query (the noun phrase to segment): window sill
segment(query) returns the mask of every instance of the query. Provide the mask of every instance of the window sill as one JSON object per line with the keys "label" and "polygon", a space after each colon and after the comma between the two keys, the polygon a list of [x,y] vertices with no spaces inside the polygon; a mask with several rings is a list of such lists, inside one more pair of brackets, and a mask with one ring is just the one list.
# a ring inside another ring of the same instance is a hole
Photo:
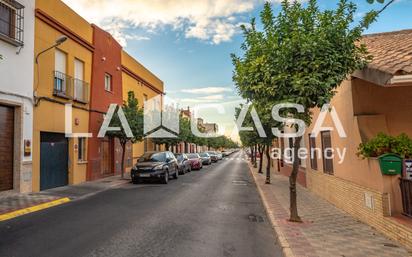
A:
{"label": "window sill", "polygon": [[77,164],[81,165],[88,164],[88,161],[83,161],[79,160],[78,159]]}
{"label": "window sill", "polygon": [[2,33],[0,33],[0,40],[2,40],[14,46],[19,47],[23,46],[25,44],[22,42],[20,42]]}

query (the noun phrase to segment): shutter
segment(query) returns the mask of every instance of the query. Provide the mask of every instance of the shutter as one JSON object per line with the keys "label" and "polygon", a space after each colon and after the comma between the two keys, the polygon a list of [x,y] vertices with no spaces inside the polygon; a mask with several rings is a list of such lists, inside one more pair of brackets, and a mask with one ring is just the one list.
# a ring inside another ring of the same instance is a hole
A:
{"label": "shutter", "polygon": [[56,50],[55,55],[55,71],[66,74],[66,69],[67,57],[65,53],[59,50]]}
{"label": "shutter", "polygon": [[84,63],[81,61],[77,59],[75,59],[74,64],[74,79],[75,77],[74,84],[74,95],[75,99],[81,100],[85,100],[84,97],[85,96],[84,91],[84,86],[83,82],[84,78]]}
{"label": "shutter", "polygon": [[323,131],[321,134],[322,140],[322,144],[323,164],[323,168],[325,173],[333,175],[332,174],[334,173],[333,168],[333,159],[329,158],[326,158],[326,156],[330,157],[332,153],[331,150],[326,151],[326,149],[331,148],[332,146],[331,138],[331,134],[330,131]]}
{"label": "shutter", "polygon": [[311,134],[309,134],[309,140],[310,152],[310,156],[311,168],[315,170],[317,170],[318,169],[317,164],[317,160],[316,143],[316,139],[315,137],[311,137]]}

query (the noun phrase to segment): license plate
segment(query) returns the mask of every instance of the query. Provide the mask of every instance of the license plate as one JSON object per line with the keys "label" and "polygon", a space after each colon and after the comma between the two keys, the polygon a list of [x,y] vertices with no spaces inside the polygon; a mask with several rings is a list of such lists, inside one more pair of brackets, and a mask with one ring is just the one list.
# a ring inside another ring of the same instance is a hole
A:
{"label": "license plate", "polygon": [[150,177],[150,174],[140,174],[140,177]]}

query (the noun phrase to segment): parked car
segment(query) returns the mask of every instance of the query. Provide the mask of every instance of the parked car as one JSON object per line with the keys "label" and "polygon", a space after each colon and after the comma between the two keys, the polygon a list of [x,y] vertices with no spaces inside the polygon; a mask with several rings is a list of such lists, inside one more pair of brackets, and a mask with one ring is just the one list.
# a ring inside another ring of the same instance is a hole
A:
{"label": "parked car", "polygon": [[141,156],[138,161],[136,165],[132,168],[131,172],[132,182],[137,183],[147,180],[158,180],[165,184],[167,184],[171,176],[176,179],[177,179],[179,175],[178,168],[178,163],[173,153],[166,151],[162,152],[148,152]]}
{"label": "parked car", "polygon": [[176,159],[177,159],[179,174],[183,175],[188,172],[191,172],[191,163],[186,154],[175,154]]}
{"label": "parked car", "polygon": [[210,155],[212,163],[213,162],[218,162],[218,156],[216,152],[212,151],[210,151],[206,152]]}
{"label": "parked car", "polygon": [[210,165],[212,163],[211,156],[206,152],[202,152],[204,153],[200,153],[199,155],[201,158],[203,166],[204,165]]}
{"label": "parked car", "polygon": [[186,154],[191,164],[191,169],[194,170],[199,170],[203,168],[202,160],[198,153],[191,153],[190,154]]}
{"label": "parked car", "polygon": [[223,159],[223,155],[222,152],[218,151],[216,153],[218,157],[218,160],[222,160]]}

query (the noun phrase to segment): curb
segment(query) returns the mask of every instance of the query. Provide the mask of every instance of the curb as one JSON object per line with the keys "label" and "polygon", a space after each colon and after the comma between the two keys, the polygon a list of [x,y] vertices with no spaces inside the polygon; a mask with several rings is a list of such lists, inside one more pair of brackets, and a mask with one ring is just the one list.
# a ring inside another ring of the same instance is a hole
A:
{"label": "curb", "polygon": [[276,220],[273,213],[269,208],[269,204],[263,191],[260,186],[257,182],[256,176],[253,171],[253,166],[252,168],[249,162],[248,165],[251,174],[255,182],[257,188],[265,209],[265,211],[268,217],[272,227],[277,235],[277,240],[280,246],[285,257],[295,257],[286,238],[280,228],[279,224]]}
{"label": "curb", "polygon": [[44,203],[26,208],[25,208],[7,213],[0,215],[0,222],[15,218],[23,215],[35,212],[49,208],[63,204],[71,201],[68,197],[64,197],[59,199]]}

